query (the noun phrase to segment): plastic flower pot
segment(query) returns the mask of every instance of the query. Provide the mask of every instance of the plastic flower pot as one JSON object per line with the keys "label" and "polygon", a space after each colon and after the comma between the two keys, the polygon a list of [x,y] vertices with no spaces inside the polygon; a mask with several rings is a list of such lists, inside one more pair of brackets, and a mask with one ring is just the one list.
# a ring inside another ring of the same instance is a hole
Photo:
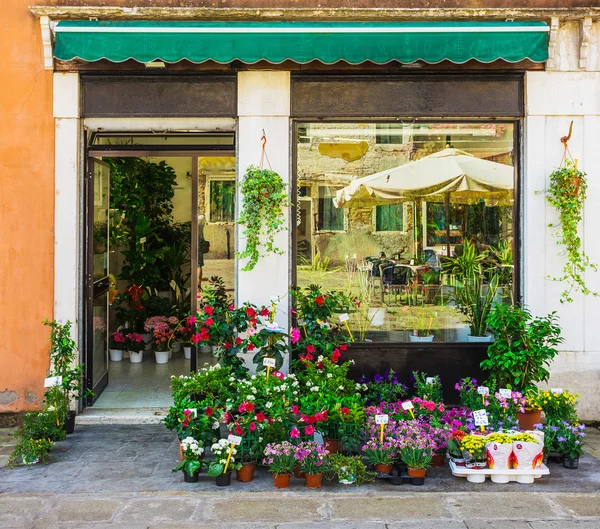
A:
{"label": "plastic flower pot", "polygon": [[203,345],[198,347],[198,352],[202,354],[212,354],[213,350],[213,347],[209,345]]}
{"label": "plastic flower pot", "polygon": [[155,351],[155,356],[156,364],[167,364],[169,360],[170,356],[170,351]]}
{"label": "plastic flower pot", "polygon": [[435,335],[421,336],[415,336],[411,334],[410,336],[409,334],[409,342],[433,342],[434,336]]}
{"label": "plastic flower pot", "polygon": [[129,354],[130,362],[133,363],[141,363],[143,360],[143,351],[137,352],[130,351]]}
{"label": "plastic flower pot", "polygon": [[192,475],[188,474],[185,470],[183,470],[184,480],[184,482],[189,483],[191,483],[198,482],[199,478],[199,472],[197,472]]}
{"label": "plastic flower pot", "polygon": [[333,454],[341,452],[342,448],[342,441],[338,439],[325,439],[324,441],[325,449],[331,454]]}
{"label": "plastic flower pot", "polygon": [[305,483],[306,487],[316,489],[316,488],[320,488],[322,483],[322,473],[317,473],[319,474],[305,474]]}
{"label": "plastic flower pot", "polygon": [[237,470],[236,479],[241,482],[251,482],[254,478],[254,474],[256,466],[255,463],[244,463],[241,468]]}
{"label": "plastic flower pot", "polygon": [[534,425],[541,423],[541,410],[533,410],[529,411],[525,411],[524,413],[517,412],[517,419],[519,424],[519,428],[521,431],[534,430]]}
{"label": "plastic flower pot", "polygon": [[180,352],[181,350],[181,342],[179,341],[173,341],[172,345],[171,350],[173,353]]}
{"label": "plastic flower pot", "polygon": [[467,342],[476,343],[489,343],[493,341],[493,337],[490,333],[484,336],[475,336],[470,334],[466,334]]}
{"label": "plastic flower pot", "polygon": [[290,483],[291,476],[292,475],[288,473],[286,474],[273,474],[274,487],[277,488],[288,488]]}
{"label": "plastic flower pot", "polygon": [[145,344],[145,350],[151,350],[152,348],[152,336],[150,333],[146,333],[141,335],[143,340]]}
{"label": "plastic flower pot", "polygon": [[64,428],[67,434],[71,434],[74,433],[76,412],[71,410],[68,413],[67,418],[64,425]]}
{"label": "plastic flower pot", "polygon": [[563,463],[563,467],[569,469],[578,469],[579,462],[579,458],[578,457],[574,458],[570,458],[569,456],[564,456]]}
{"label": "plastic flower pot", "polygon": [[465,466],[465,461],[464,457],[454,455],[450,455],[450,460],[457,466]]}
{"label": "plastic flower pot", "polygon": [[409,467],[407,472],[408,472],[409,477],[416,478],[424,478],[426,474],[426,470],[425,468],[419,469],[411,468]]}
{"label": "plastic flower pot", "polygon": [[192,359],[191,358],[191,350],[192,350],[191,346],[185,346],[183,347],[184,353],[184,358],[188,360]]}
{"label": "plastic flower pot", "polygon": [[225,473],[223,473],[216,477],[216,485],[219,486],[230,486],[231,482],[231,479],[232,471],[228,471]]}
{"label": "plastic flower pot", "polygon": [[444,467],[445,463],[445,456],[442,454],[434,454],[432,457],[431,466],[434,467]]}
{"label": "plastic flower pot", "polygon": [[376,464],[375,467],[376,472],[385,474],[389,474],[392,470],[392,468],[393,468],[391,464]]}
{"label": "plastic flower pot", "polygon": [[110,361],[115,362],[119,362],[123,360],[123,350],[113,349],[109,349]]}

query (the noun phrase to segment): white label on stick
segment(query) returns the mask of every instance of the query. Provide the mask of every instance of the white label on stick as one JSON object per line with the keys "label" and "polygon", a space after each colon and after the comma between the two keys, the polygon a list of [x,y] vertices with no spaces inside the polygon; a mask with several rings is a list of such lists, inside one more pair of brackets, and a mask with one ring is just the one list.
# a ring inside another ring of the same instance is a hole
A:
{"label": "white label on stick", "polygon": [[562,394],[563,392],[563,388],[552,388],[551,391],[551,393],[556,394]]}
{"label": "white label on stick", "polygon": [[143,237],[139,239],[139,243],[142,244],[144,244],[147,240],[147,238],[145,237]]}
{"label": "white label on stick", "polygon": [[410,410],[414,408],[413,403],[410,401],[406,401],[402,403],[402,408],[405,410]]}
{"label": "white label on stick", "polygon": [[44,387],[50,387],[57,386],[61,384],[62,384],[62,376],[54,376],[56,377],[51,377],[45,378],[44,385]]}
{"label": "white label on stick", "polygon": [[499,391],[500,396],[506,399],[508,399],[512,398],[512,390],[510,389],[504,388],[500,388]]}
{"label": "white label on stick", "polygon": [[389,416],[386,414],[379,414],[375,416],[375,420],[377,425],[388,424],[389,420]]}
{"label": "white label on stick", "polygon": [[236,445],[236,446],[241,444],[242,438],[242,437],[234,435],[229,435],[228,438],[228,443],[231,444]]}
{"label": "white label on stick", "polygon": [[276,360],[273,358],[268,358],[268,357],[263,359],[263,364],[265,367],[269,367],[274,368],[276,364]]}
{"label": "white label on stick", "polygon": [[486,410],[474,410],[473,413],[474,421],[476,426],[486,426],[489,424]]}
{"label": "white label on stick", "polygon": [[478,394],[483,395],[488,395],[489,393],[489,388],[485,386],[479,386],[477,392],[478,390]]}
{"label": "white label on stick", "polygon": [[346,313],[342,314],[339,317],[340,322],[344,322],[349,320],[349,315]]}
{"label": "white label on stick", "polygon": [[426,377],[426,384],[431,385],[436,383],[436,378],[438,377]]}
{"label": "white label on stick", "polygon": [[198,418],[197,417],[197,409],[195,408],[189,408],[188,410],[190,411],[193,416],[194,419]]}

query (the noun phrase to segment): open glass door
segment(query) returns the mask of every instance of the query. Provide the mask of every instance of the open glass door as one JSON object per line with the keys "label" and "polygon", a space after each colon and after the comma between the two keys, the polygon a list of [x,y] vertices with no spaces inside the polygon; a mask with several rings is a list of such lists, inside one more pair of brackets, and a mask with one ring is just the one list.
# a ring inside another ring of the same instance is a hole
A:
{"label": "open glass door", "polygon": [[96,399],[108,384],[108,311],[109,275],[108,267],[110,170],[109,165],[95,158],[88,158],[88,169],[86,183],[86,264],[85,279],[86,283],[85,330],[86,386],[93,391],[94,395],[88,405]]}

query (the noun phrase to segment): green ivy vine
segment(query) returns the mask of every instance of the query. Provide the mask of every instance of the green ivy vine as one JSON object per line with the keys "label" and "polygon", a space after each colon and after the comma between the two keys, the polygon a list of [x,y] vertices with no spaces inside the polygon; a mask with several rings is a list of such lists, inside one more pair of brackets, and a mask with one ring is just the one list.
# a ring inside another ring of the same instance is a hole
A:
{"label": "green ivy vine", "polygon": [[[558,239],[557,244],[564,246],[564,254],[567,259],[560,277],[548,277],[555,281],[564,281],[567,285],[560,298],[561,303],[573,302],[572,291],[579,291],[586,295],[599,296],[598,292],[591,291],[586,285],[583,277],[586,270],[590,269],[597,271],[598,265],[592,262],[582,249],[582,240],[578,233],[578,226],[582,219],[583,207],[587,191],[586,173],[579,170],[576,163],[567,159],[564,165],[550,174],[550,185],[546,193],[548,202],[558,210],[562,234],[557,232]],[[556,227],[550,223],[548,227]]]}
{"label": "green ivy vine", "polygon": [[[244,251],[237,253],[237,257],[241,259],[248,258],[249,260],[242,270],[247,271],[253,270],[261,256],[259,249],[262,243],[265,253],[283,254],[283,251],[275,246],[275,235],[286,228],[283,208],[289,206],[289,200],[286,185],[278,173],[269,169],[261,169],[252,165],[247,169],[242,182],[241,191],[244,197],[243,206],[237,223],[245,226],[246,247]],[[261,244],[260,237],[263,232],[265,237]]]}

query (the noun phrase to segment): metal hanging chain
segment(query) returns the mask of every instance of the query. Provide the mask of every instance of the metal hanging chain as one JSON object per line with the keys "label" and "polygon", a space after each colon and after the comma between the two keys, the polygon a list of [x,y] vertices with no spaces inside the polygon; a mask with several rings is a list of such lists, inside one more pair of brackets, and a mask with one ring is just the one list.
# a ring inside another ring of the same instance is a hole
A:
{"label": "metal hanging chain", "polygon": [[260,161],[260,169],[262,170],[264,167],[264,160],[266,159],[267,162],[270,170],[272,170],[272,167],[267,154],[266,151],[266,146],[267,140],[265,131],[262,128],[262,135],[261,139],[262,143],[262,149]]}

